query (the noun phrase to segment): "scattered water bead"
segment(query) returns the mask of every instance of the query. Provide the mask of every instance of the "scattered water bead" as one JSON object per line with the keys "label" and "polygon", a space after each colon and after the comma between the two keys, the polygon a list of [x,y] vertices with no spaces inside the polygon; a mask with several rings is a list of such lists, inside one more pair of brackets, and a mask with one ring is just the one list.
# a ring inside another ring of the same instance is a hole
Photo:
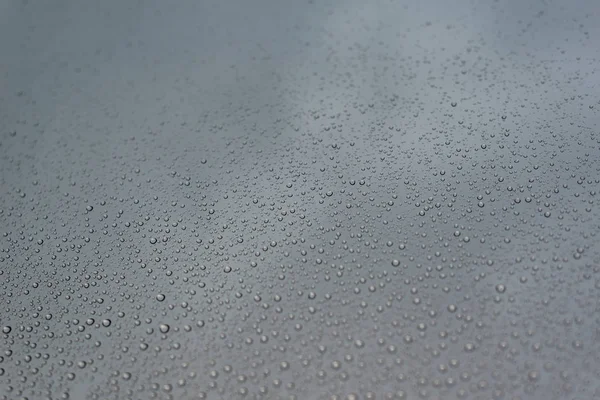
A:
{"label": "scattered water bead", "polygon": [[166,297],[165,296],[164,294],[159,294],[157,295],[156,296],[156,300],[158,300],[160,302],[164,301]]}
{"label": "scattered water bead", "polygon": [[527,375],[529,381],[530,381],[534,382],[539,380],[539,374],[537,371],[533,370],[531,371],[529,371]]}
{"label": "scattered water bead", "polygon": [[9,334],[11,332],[12,328],[9,326],[3,326],[2,331],[5,334]]}
{"label": "scattered water bead", "polygon": [[170,329],[170,326],[167,324],[163,324],[165,323],[161,324],[160,323],[159,328],[160,332],[164,334],[168,333]]}
{"label": "scattered water bead", "polygon": [[572,343],[572,347],[577,350],[579,350],[583,349],[583,342],[579,340],[574,340]]}
{"label": "scattered water bead", "polygon": [[497,284],[495,288],[498,293],[504,293],[506,291],[506,287],[502,284]]}

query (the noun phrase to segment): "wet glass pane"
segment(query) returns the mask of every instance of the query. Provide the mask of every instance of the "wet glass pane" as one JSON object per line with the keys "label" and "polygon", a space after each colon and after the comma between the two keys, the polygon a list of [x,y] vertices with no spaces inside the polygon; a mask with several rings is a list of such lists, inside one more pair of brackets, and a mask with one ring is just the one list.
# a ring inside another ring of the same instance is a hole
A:
{"label": "wet glass pane", "polygon": [[559,1],[260,0],[252,2],[225,0],[59,0],[53,1],[3,0],[0,13],[0,399],[146,400],[151,399],[347,399],[583,400],[600,398],[600,96],[600,3],[591,0]]}

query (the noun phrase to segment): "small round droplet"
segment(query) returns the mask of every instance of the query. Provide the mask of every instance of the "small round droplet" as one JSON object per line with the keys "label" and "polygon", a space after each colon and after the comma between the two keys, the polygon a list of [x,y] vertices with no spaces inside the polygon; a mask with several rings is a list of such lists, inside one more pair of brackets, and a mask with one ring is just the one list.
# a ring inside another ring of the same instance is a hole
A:
{"label": "small round droplet", "polygon": [[528,379],[533,382],[539,380],[539,373],[536,371],[533,370],[528,373]]}

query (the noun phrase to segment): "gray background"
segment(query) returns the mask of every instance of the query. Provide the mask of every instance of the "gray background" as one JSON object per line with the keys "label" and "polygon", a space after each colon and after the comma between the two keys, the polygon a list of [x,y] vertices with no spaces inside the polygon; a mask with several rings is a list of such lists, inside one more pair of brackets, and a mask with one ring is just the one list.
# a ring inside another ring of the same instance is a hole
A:
{"label": "gray background", "polygon": [[0,326],[0,399],[29,399],[589,399],[600,398],[600,260],[598,199],[600,158],[598,75],[600,4],[594,1],[193,1],[15,1],[0,1]]}

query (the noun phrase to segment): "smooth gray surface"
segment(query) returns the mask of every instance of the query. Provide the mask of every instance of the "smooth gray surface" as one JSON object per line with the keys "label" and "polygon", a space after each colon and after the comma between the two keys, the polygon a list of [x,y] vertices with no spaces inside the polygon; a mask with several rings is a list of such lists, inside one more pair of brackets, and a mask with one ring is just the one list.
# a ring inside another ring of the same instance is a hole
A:
{"label": "smooth gray surface", "polygon": [[541,399],[600,399],[600,191],[599,72],[600,3],[593,1],[213,1],[6,1],[0,1],[0,304],[0,399]]}

